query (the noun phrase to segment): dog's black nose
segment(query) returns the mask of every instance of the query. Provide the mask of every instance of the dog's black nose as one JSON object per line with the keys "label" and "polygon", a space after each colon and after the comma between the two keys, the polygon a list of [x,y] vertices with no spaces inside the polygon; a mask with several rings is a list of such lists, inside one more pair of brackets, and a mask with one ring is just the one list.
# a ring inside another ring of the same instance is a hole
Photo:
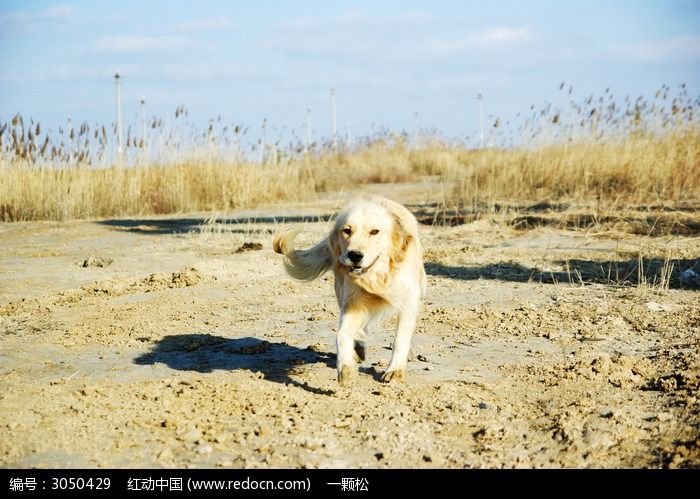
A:
{"label": "dog's black nose", "polygon": [[348,254],[348,258],[355,264],[359,263],[361,261],[363,257],[363,253],[356,251],[349,251]]}

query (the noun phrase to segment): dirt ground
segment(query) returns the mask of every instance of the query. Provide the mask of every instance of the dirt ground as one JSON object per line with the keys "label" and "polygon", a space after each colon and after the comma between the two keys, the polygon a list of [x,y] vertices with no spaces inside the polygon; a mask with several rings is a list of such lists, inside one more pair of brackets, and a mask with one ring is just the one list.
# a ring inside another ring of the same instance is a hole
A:
{"label": "dirt ground", "polygon": [[[272,233],[281,228],[300,227],[302,244],[315,242],[329,229],[328,219],[353,193],[329,195],[315,203],[228,213],[53,223],[0,224],[0,467],[353,467],[366,468],[557,467],[700,467],[700,235],[646,237],[613,226],[573,227],[508,223],[507,217],[483,217],[467,224],[421,224],[429,286],[404,384],[382,384],[379,380],[390,356],[392,324],[370,334],[367,358],[352,387],[340,388],[335,379],[334,339],[338,316],[331,274],[307,285],[286,277],[280,257],[271,250]],[[405,203],[426,223],[442,193],[427,184],[369,187]],[[560,217],[555,208],[539,206],[537,216]],[[662,289],[664,267],[670,273],[669,289]]]}

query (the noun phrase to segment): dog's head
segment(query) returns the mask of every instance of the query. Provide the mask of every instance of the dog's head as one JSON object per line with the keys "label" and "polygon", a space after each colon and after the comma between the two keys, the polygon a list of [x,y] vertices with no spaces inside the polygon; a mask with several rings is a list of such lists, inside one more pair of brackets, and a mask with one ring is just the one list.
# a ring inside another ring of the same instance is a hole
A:
{"label": "dog's head", "polygon": [[376,268],[381,268],[385,271],[390,269],[397,263],[403,261],[403,255],[411,239],[401,222],[400,217],[393,213],[388,207],[369,201],[356,201],[346,208],[338,217],[330,237],[330,246],[336,262],[347,269],[351,277],[359,277]]}

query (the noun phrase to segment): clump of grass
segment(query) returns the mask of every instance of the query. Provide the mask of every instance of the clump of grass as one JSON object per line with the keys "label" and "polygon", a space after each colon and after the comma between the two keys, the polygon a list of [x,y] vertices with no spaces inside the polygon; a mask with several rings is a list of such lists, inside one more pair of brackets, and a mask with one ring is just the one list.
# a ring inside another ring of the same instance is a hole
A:
{"label": "clump of grass", "polygon": [[468,168],[471,155],[465,150],[461,151],[439,141],[435,140],[418,149],[412,150],[408,156],[411,168],[415,173],[434,176],[437,175],[447,178],[459,178]]}
{"label": "clump of grass", "polygon": [[635,136],[612,142],[584,142],[568,145],[553,145],[536,149],[496,150],[478,151],[462,157],[463,167],[459,169],[452,168],[445,174],[456,183],[455,197],[464,205],[471,206],[496,203],[500,201],[529,201],[536,200],[561,201],[608,209],[619,208],[627,204],[670,204],[679,206],[700,200],[700,134],[696,128],[659,136]]}
{"label": "clump of grass", "polygon": [[175,165],[142,168],[113,167],[98,169],[79,167],[64,169],[30,169],[14,164],[1,166],[0,171],[5,180],[0,186],[0,218],[6,220],[64,220],[68,219],[219,210],[235,207],[277,202],[282,199],[296,199],[313,194],[313,186],[305,182],[303,171],[293,165],[213,164],[184,163]]}
{"label": "clump of grass", "polygon": [[448,167],[444,174],[456,182],[455,198],[466,206],[489,205],[493,207],[498,201],[543,200],[573,202],[601,208],[616,209],[629,203],[682,205],[700,200],[700,134],[696,110],[700,104],[700,98],[690,99],[684,84],[680,86],[677,97],[669,97],[670,88],[664,85],[650,102],[641,97],[634,100],[625,97],[624,105],[618,105],[610,91],[598,98],[590,96],[580,102],[570,101],[568,108],[560,109],[549,104],[529,117],[521,129],[521,146],[516,148],[495,148],[461,153],[458,157],[461,168]]}
{"label": "clump of grass", "polygon": [[204,159],[201,152],[193,159],[170,165],[141,167],[135,166],[113,166],[102,168],[91,168],[84,163],[51,167],[31,165],[21,156],[8,161],[3,157],[0,161],[0,173],[5,180],[0,186],[0,221],[53,220],[219,210],[312,198],[317,193],[365,183],[405,181],[415,176],[407,159],[408,152],[401,140],[381,139],[367,144],[356,151],[337,154],[317,154],[312,157],[295,157],[274,164]]}
{"label": "clump of grass", "polygon": [[312,175],[318,190],[334,190],[343,186],[370,183],[391,183],[408,181],[417,178],[416,172],[409,160],[410,152],[405,143],[400,137],[388,137],[368,142],[356,150],[335,155],[327,154],[317,156],[312,163]]}

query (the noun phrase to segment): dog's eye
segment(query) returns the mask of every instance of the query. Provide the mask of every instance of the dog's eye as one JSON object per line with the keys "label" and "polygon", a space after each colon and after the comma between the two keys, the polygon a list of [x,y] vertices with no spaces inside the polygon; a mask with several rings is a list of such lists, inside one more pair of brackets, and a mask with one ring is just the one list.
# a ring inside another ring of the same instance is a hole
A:
{"label": "dog's eye", "polygon": [[373,229],[371,230],[370,231],[370,235],[375,235],[379,233],[379,230],[377,229]]}
{"label": "dog's eye", "polygon": [[348,227],[347,227],[342,230],[343,233],[349,236],[350,234],[351,236],[352,230]]}

